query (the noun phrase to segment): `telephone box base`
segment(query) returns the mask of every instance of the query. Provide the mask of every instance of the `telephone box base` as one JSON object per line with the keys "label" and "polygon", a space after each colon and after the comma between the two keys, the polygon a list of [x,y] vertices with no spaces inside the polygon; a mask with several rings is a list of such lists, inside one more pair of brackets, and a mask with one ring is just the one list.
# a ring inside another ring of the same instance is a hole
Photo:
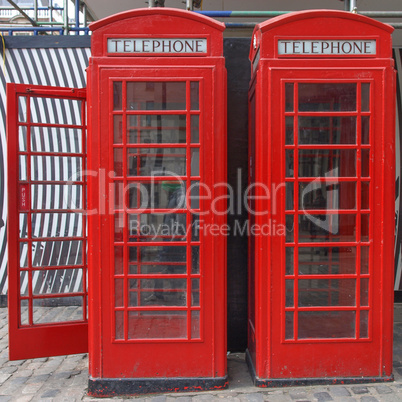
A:
{"label": "telephone box base", "polygon": [[226,389],[228,386],[228,376],[216,378],[158,378],[118,379],[94,379],[90,378],[88,384],[88,394],[97,397],[111,397],[119,395],[133,395],[153,393],[184,392],[204,391]]}
{"label": "telephone box base", "polygon": [[255,386],[263,388],[278,387],[304,386],[321,385],[357,384],[380,382],[389,382],[394,381],[394,376],[376,377],[341,377],[337,378],[333,377],[317,378],[299,378],[277,379],[266,379],[258,378],[248,350],[246,350],[246,362],[253,382]]}

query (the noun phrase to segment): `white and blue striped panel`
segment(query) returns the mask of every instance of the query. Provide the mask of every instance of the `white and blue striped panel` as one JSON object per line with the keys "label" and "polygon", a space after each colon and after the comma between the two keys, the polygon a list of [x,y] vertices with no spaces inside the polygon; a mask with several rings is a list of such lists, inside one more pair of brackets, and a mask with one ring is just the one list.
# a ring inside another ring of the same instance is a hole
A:
{"label": "white and blue striped panel", "polygon": [[[0,113],[2,117],[0,124],[0,295],[7,294],[7,241],[6,237],[7,213],[6,180],[7,175],[6,146],[6,82],[81,88],[86,86],[86,70],[91,48],[15,48],[5,49],[5,63],[1,66],[0,101]],[[53,129],[46,135],[32,136],[32,150],[60,153],[60,157],[51,157],[32,160],[38,180],[65,180],[81,169],[80,158],[62,158],[63,153],[82,152],[80,132],[72,130],[68,138],[57,129]],[[36,98],[32,104],[32,117],[37,120],[65,122],[69,124],[79,124],[80,120],[79,102],[73,101],[63,101]],[[33,285],[36,293],[59,293],[72,292],[82,289],[82,270],[74,270],[70,273],[62,269],[63,262],[59,261],[61,269],[46,274],[46,278],[37,273]],[[33,226],[50,237],[60,235],[77,236],[82,235],[82,216],[75,214],[51,214],[41,213],[34,217]],[[34,203],[49,206],[56,205],[66,199],[78,206],[82,201],[82,194],[69,194],[67,198],[57,191],[55,186],[49,191],[39,191]],[[82,259],[83,250],[78,250],[74,241],[63,245],[67,249],[57,252],[58,258],[64,258],[70,262],[75,259]],[[60,242],[49,242],[47,250],[36,249],[34,258],[41,261],[55,255]],[[22,233],[26,224],[22,216],[21,222],[11,224],[19,224]],[[28,281],[21,277],[21,290],[24,294],[24,285]]]}

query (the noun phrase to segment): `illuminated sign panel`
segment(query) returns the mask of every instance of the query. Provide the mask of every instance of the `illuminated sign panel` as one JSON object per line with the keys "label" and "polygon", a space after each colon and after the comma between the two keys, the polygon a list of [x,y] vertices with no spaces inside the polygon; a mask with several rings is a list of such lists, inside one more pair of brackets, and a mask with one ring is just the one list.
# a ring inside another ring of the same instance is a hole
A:
{"label": "illuminated sign panel", "polygon": [[321,55],[334,55],[332,56],[340,55],[345,56],[372,55],[376,55],[376,40],[322,40],[318,39],[312,40],[297,40],[278,40],[278,55],[306,55],[310,56]]}
{"label": "illuminated sign panel", "polygon": [[203,38],[108,38],[107,43],[107,50],[109,54],[116,53],[140,53],[163,54],[207,54],[207,39]]}

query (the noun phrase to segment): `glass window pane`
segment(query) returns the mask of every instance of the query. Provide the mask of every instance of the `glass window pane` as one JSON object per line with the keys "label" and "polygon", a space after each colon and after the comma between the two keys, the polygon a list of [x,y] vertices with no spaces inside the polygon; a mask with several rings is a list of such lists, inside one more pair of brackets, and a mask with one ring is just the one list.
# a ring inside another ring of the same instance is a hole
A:
{"label": "glass window pane", "polygon": [[299,133],[298,138],[299,144],[356,144],[356,117],[320,117],[316,116],[312,117],[304,116],[299,118]]}
{"label": "glass window pane", "polygon": [[18,96],[18,112],[19,122],[27,122],[27,98],[24,96]]}
{"label": "glass window pane", "polygon": [[294,157],[293,150],[287,150],[285,151],[286,159],[286,169],[285,174],[286,172],[286,177],[293,177],[294,175]]}
{"label": "glass window pane", "polygon": [[113,82],[113,110],[122,110],[122,82]]}
{"label": "glass window pane", "polygon": [[81,265],[83,262],[83,255],[82,240],[75,240],[71,241],[65,240],[67,241],[48,241],[32,242],[32,267],[39,267],[75,265]]}
{"label": "glass window pane", "polygon": [[369,316],[369,312],[366,310],[361,310],[360,313],[360,338],[368,338],[368,328]]}
{"label": "glass window pane", "polygon": [[28,214],[24,213],[20,213],[19,216],[19,238],[27,238],[28,234],[27,232],[28,230]]}
{"label": "glass window pane", "polygon": [[121,144],[123,139],[123,124],[122,115],[115,115],[113,116],[114,132],[114,143],[117,144]]}
{"label": "glass window pane", "polygon": [[361,274],[368,274],[369,272],[369,255],[370,247],[368,246],[361,246]]}
{"label": "glass window pane", "polygon": [[199,339],[200,337],[200,311],[191,311],[191,338],[194,339]]}
{"label": "glass window pane", "polygon": [[27,156],[25,155],[19,155],[19,181],[26,181],[27,179],[27,168],[28,170],[27,163]]}
{"label": "glass window pane", "polygon": [[298,339],[318,339],[322,338],[326,339],[341,338],[355,338],[355,311],[325,311],[321,312],[309,311],[299,312],[298,317]]}
{"label": "glass window pane", "polygon": [[361,182],[361,209],[369,209],[370,207],[370,182]]}
{"label": "glass window pane", "polygon": [[67,184],[33,184],[31,187],[31,209],[83,209],[83,185]]}
{"label": "glass window pane", "polygon": [[[303,210],[316,209],[322,210],[345,209],[356,209],[356,182],[340,182],[335,184],[328,182],[311,182],[309,183],[303,182],[299,184],[299,209]],[[322,220],[326,219],[324,216]]]}
{"label": "glass window pane", "polygon": [[200,157],[199,148],[192,148],[191,151],[191,176],[199,176],[200,174]]}
{"label": "glass window pane", "polygon": [[364,144],[370,144],[370,116],[362,116],[361,119],[361,143]]}
{"label": "glass window pane", "polygon": [[27,271],[20,271],[20,296],[25,297],[29,296],[29,272]]}
{"label": "glass window pane", "polygon": [[[78,125],[82,124],[81,118],[82,116],[82,100],[76,100],[57,98],[53,98],[31,97],[31,123],[55,124]],[[46,109],[47,113],[43,113]]]}
{"label": "glass window pane", "polygon": [[83,213],[31,213],[32,235],[37,238],[44,237],[79,237],[83,236]]}
{"label": "glass window pane", "polygon": [[285,281],[286,291],[285,298],[286,298],[285,302],[285,306],[288,307],[293,307],[294,305],[294,281],[292,280],[287,280]]}
{"label": "glass window pane", "polygon": [[298,87],[299,105],[299,111],[356,111],[356,101],[357,87],[356,83],[299,83]]}
{"label": "glass window pane", "polygon": [[198,143],[200,142],[199,135],[200,128],[199,121],[199,115],[191,115],[190,121],[191,125],[191,142],[194,143]]}
{"label": "glass window pane", "polygon": [[285,206],[286,210],[294,210],[294,186],[293,182],[286,182],[286,199]]}
{"label": "glass window pane", "polygon": [[299,307],[325,306],[356,306],[356,279],[300,279],[298,287]]}
{"label": "glass window pane", "polygon": [[28,243],[20,243],[20,268],[27,268],[28,266]]}
{"label": "glass window pane", "polygon": [[292,83],[286,83],[285,86],[285,111],[289,111],[290,112],[294,110],[294,84]]}
{"label": "glass window pane", "polygon": [[114,291],[115,295],[115,307],[123,307],[124,305],[124,279],[115,279],[115,287]]}
{"label": "glass window pane", "polygon": [[[186,222],[187,218],[186,213],[179,213],[174,212],[170,213],[136,214],[129,214],[128,217],[129,242],[146,241],[157,242],[164,241],[186,241],[187,226]],[[163,254],[161,256],[162,259]]]}
{"label": "glass window pane", "polygon": [[115,148],[114,151],[114,171],[116,176],[123,176],[123,149],[121,148]]}
{"label": "glass window pane", "polygon": [[368,214],[362,214],[361,217],[361,241],[364,242],[368,242],[370,239],[370,225],[369,223],[370,219],[370,215]]}
{"label": "glass window pane", "polygon": [[77,296],[75,297],[54,298],[38,299],[33,300],[33,318],[34,324],[40,324],[62,322],[79,321],[83,320],[83,296]]}
{"label": "glass window pane", "polygon": [[339,274],[356,274],[356,247],[299,247],[299,275],[324,275],[328,274],[330,275]]}
{"label": "glass window pane", "polygon": [[172,82],[127,82],[127,110],[186,110],[186,82]]}
{"label": "glass window pane", "polygon": [[186,143],[186,115],[129,115],[127,118],[127,143],[131,144],[140,143]]}
{"label": "glass window pane", "polygon": [[182,181],[176,180],[165,180],[167,181],[137,182],[132,182],[127,185],[126,191],[128,191],[129,203],[129,208],[137,208],[144,209],[148,208],[157,209],[171,209],[186,208],[186,202],[185,195],[186,197],[185,183]]}
{"label": "glass window pane", "polygon": [[145,149],[129,148],[127,151],[127,162],[128,176],[182,176],[186,174],[186,148],[149,148]]}
{"label": "glass window pane", "polygon": [[292,312],[286,312],[285,315],[285,321],[286,319],[285,328],[285,339],[294,339],[294,313]]}
{"label": "glass window pane", "polygon": [[285,119],[286,131],[285,140],[285,144],[288,145],[293,145],[294,141],[294,120],[293,116],[286,116]]}
{"label": "glass window pane", "polygon": [[124,339],[124,312],[122,311],[116,311],[115,314],[115,338],[116,340],[120,340]]}
{"label": "glass window pane", "polygon": [[189,193],[190,200],[190,204],[191,210],[199,209],[200,207],[199,193],[200,189],[200,182],[198,181],[191,181],[190,194]]}
{"label": "glass window pane", "polygon": [[123,259],[124,254],[124,250],[123,246],[115,246],[114,249],[114,271],[115,275],[122,275],[124,272],[124,257]]}
{"label": "glass window pane", "polygon": [[128,314],[128,339],[187,339],[187,312],[183,311],[149,311],[145,312],[129,311]]}
{"label": "glass window pane", "polygon": [[32,151],[39,152],[66,153],[83,153],[83,131],[79,129],[73,128],[47,127],[31,127],[31,147]]}
{"label": "glass window pane", "polygon": [[360,280],[360,305],[363,306],[369,306],[369,279],[367,278],[365,278]]}
{"label": "glass window pane", "polygon": [[19,126],[18,129],[19,136],[18,137],[18,150],[21,152],[27,151],[27,127],[25,126]]}
{"label": "glass window pane", "polygon": [[199,246],[193,246],[191,247],[191,251],[192,265],[191,274],[195,275],[200,273],[199,256]]}
{"label": "glass window pane", "polygon": [[286,242],[288,243],[292,243],[294,240],[294,216],[292,215],[286,215]]}
{"label": "glass window pane", "polygon": [[129,281],[130,307],[141,306],[186,306],[187,302],[187,279],[173,279],[166,276],[166,277],[154,279],[130,279]]}
{"label": "glass window pane", "polygon": [[34,295],[49,294],[57,294],[77,292],[83,292],[83,269],[53,269],[51,270],[35,270],[32,274],[32,291]]}
{"label": "glass window pane", "polygon": [[191,306],[194,307],[200,306],[200,279],[192,279],[191,282]]}
{"label": "glass window pane", "polygon": [[292,247],[286,247],[286,267],[285,274],[288,275],[293,275],[294,271],[294,248]]}
{"label": "glass window pane", "polygon": [[155,262],[159,263],[163,260],[163,263],[168,262],[186,262],[186,246],[143,246],[139,248],[140,253],[138,259],[143,262]]}
{"label": "glass window pane", "polygon": [[308,214],[299,216],[299,243],[312,242],[352,242],[356,241],[355,235],[356,223],[356,216],[349,214],[331,214],[321,215]]}
{"label": "glass window pane", "polygon": [[21,305],[20,316],[20,324],[23,325],[29,325],[29,309],[28,304],[29,304],[28,300],[21,300],[20,305]]}
{"label": "glass window pane", "polygon": [[370,109],[370,84],[368,83],[362,83],[361,86],[361,109],[364,113],[364,111],[369,111]]}
{"label": "glass window pane", "polygon": [[115,213],[115,230],[114,239],[119,242],[123,241],[123,237],[124,221],[124,214],[119,213]]}
{"label": "glass window pane", "polygon": [[191,106],[191,110],[199,110],[199,82],[191,82],[190,85],[190,90]]}
{"label": "glass window pane", "polygon": [[314,149],[312,150],[299,150],[299,177],[356,177],[356,150],[332,150]]}
{"label": "glass window pane", "polygon": [[31,156],[31,180],[36,181],[68,181],[73,182],[82,180],[81,173],[82,175],[82,157],[77,157],[67,156],[63,157],[59,156],[35,156]]}
{"label": "glass window pane", "polygon": [[364,177],[370,177],[370,150],[368,149],[362,149],[361,152],[361,176]]}

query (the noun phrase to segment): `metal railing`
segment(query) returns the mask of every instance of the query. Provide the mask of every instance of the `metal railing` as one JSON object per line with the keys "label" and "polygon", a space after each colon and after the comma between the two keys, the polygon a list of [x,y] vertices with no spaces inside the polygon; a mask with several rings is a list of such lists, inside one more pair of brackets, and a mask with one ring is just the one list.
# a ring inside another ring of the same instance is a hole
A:
{"label": "metal railing", "polygon": [[[85,3],[80,0],[74,0],[74,18],[69,18],[69,4],[71,0],[63,0],[63,7],[53,6],[53,0],[49,0],[49,7],[38,7],[38,0],[33,0],[33,7],[20,7],[12,0],[7,0],[11,6],[4,7],[0,7],[0,31],[9,35],[19,34],[31,34],[35,35],[44,34],[52,34],[56,33],[61,35],[72,34],[80,35],[80,33],[89,34],[88,21],[94,19],[89,12]],[[18,22],[13,22],[17,17],[21,17]],[[21,19],[25,19],[27,21],[21,24]]]}
{"label": "metal railing", "polygon": [[[38,0],[34,0],[34,7],[24,7],[20,9],[27,15],[27,24],[13,24],[9,22],[11,21],[0,23],[0,31],[9,35],[22,34],[31,34],[35,35],[46,34],[58,34],[63,35],[74,34],[78,35],[83,33],[85,35],[89,35],[88,22],[91,17],[88,12],[85,3],[80,0],[74,0],[75,11],[73,19],[69,19],[68,15],[69,4],[71,0],[63,0],[63,7],[53,7],[53,0],[49,0],[49,7],[38,7]],[[193,11],[212,18],[244,18],[248,19],[261,18],[271,18],[292,12],[290,11]],[[373,18],[402,18],[402,11],[363,11],[358,13]],[[11,7],[0,7],[0,17],[11,19],[22,15],[18,9]],[[227,28],[252,28],[257,24],[254,22],[226,22]],[[345,0],[345,10],[357,13],[356,0]],[[149,7],[164,6],[164,0],[149,0]],[[402,29],[402,22],[391,22],[388,24],[397,29]],[[186,0],[186,9],[190,10],[195,2]],[[10,0],[10,4],[15,3]]]}

